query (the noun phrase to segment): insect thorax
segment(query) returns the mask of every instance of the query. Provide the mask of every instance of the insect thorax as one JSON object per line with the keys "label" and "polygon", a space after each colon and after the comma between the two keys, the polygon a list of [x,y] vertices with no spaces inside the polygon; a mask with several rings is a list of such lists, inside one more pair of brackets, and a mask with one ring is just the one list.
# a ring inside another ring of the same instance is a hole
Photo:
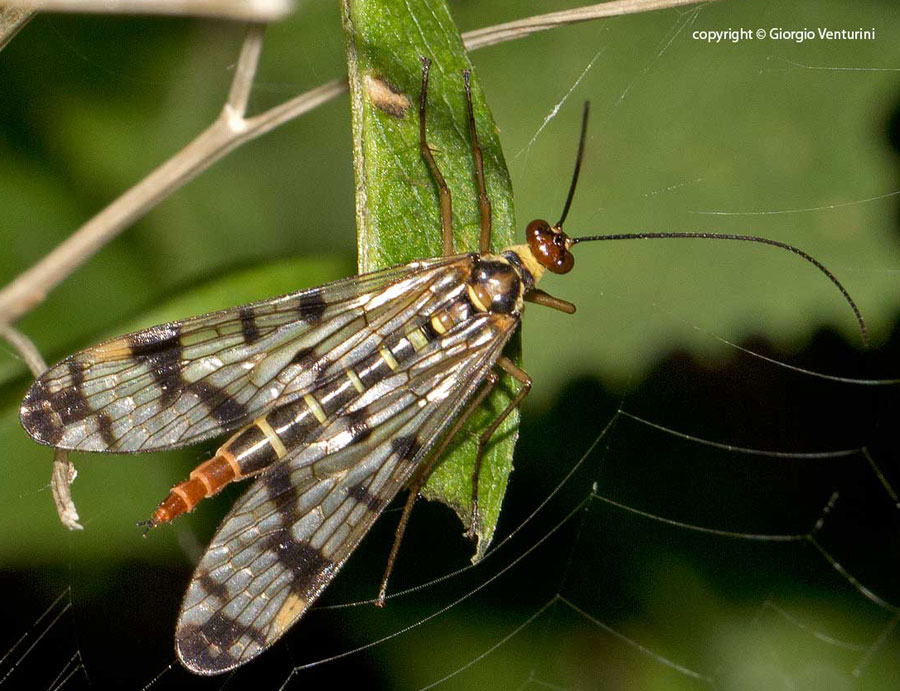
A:
{"label": "insect thorax", "polygon": [[488,254],[477,256],[468,281],[467,291],[472,304],[480,311],[517,316],[521,314],[524,303],[524,295],[533,290],[536,281],[532,273],[525,265],[517,247],[506,250],[500,254]]}

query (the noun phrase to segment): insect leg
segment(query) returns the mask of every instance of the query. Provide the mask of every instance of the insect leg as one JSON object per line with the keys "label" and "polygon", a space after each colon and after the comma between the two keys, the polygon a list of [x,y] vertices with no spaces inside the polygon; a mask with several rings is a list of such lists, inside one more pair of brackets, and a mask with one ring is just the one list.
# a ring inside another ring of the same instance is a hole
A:
{"label": "insect leg", "polygon": [[469,71],[465,69],[463,73],[473,156],[475,163],[475,169],[479,195],[480,222],[481,226],[479,241],[479,253],[490,253],[491,247],[492,213],[490,201],[487,195],[484,176],[483,155],[478,140],[472,100]]}
{"label": "insect leg", "polygon": [[456,254],[453,244],[452,207],[451,192],[435,161],[432,151],[426,140],[426,109],[428,78],[431,61],[428,57],[422,57],[423,68],[422,75],[422,86],[420,98],[419,117],[420,148],[422,155],[429,167],[439,190],[441,214],[443,249],[443,256],[451,256]]}
{"label": "insect leg", "polygon": [[497,365],[521,384],[521,388],[505,408],[484,431],[479,438],[472,478],[472,511],[470,527],[466,537],[474,538],[478,519],[478,489],[480,472],[485,449],[493,434],[506,418],[521,402],[528,394],[532,387],[532,379],[526,372],[505,356],[501,356],[497,361]]}
{"label": "insect leg", "polygon": [[471,400],[465,409],[456,420],[435,451],[429,454],[429,458],[418,471],[409,486],[409,493],[395,536],[393,544],[375,603],[379,607],[383,607],[385,602],[387,583],[394,566],[411,511],[421,489],[425,484],[449,444],[465,423],[468,418],[491,392],[499,380],[499,376],[491,371],[486,378],[485,385]]}

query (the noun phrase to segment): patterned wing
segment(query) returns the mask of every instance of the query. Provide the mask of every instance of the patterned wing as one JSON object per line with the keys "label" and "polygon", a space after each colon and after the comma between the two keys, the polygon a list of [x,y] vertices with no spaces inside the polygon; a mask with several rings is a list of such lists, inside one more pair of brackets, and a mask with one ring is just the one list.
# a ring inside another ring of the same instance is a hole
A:
{"label": "patterned wing", "polygon": [[74,450],[118,452],[135,452],[164,449],[196,443],[243,426],[272,406],[296,398],[315,384],[322,344],[338,344],[346,351],[364,337],[365,328],[391,318],[391,305],[384,295],[416,295],[426,290],[440,273],[458,271],[462,257],[417,262],[374,273],[337,281],[324,286],[163,325],[119,337],[72,355],[45,372],[30,388],[19,411],[24,429],[38,442]]}
{"label": "patterned wing", "polygon": [[[341,416],[324,425],[317,437],[262,475],[239,500],[223,522],[195,572],[184,601],[176,632],[176,648],[184,666],[200,674],[218,674],[244,663],[275,643],[302,615],[344,563],[381,511],[395,496],[488,373],[519,320],[508,316],[483,314],[447,334],[436,349],[366,392]],[[368,433],[331,452],[333,442],[346,433],[347,420],[363,413]]]}

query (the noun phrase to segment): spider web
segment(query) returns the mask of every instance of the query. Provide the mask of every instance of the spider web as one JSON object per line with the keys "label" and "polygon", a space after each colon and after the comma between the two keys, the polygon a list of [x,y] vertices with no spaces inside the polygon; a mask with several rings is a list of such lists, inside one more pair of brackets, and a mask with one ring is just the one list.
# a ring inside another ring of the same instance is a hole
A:
{"label": "spider web", "polygon": [[[569,284],[554,284],[554,293],[576,300],[580,310],[564,326],[589,335],[594,345],[585,357],[579,337],[561,338],[561,316],[528,311],[524,343],[536,391],[525,407],[516,465],[494,546],[481,563],[467,566],[471,551],[449,510],[425,503],[416,506],[384,610],[371,606],[400,512],[388,510],[313,611],[279,644],[254,663],[226,677],[202,680],[183,671],[175,660],[170,638],[183,589],[214,522],[241,489],[226,493],[162,537],[134,541],[131,558],[89,563],[80,557],[79,535],[66,536],[66,555],[49,565],[3,570],[8,603],[0,644],[0,689],[296,688],[353,684],[374,688],[574,688],[893,689],[900,674],[900,511],[897,434],[900,321],[866,291],[896,277],[900,264],[886,249],[884,260],[835,253],[827,263],[842,277],[849,276],[873,327],[875,347],[862,354],[841,306],[798,333],[731,328],[714,306],[744,290],[762,303],[774,301],[766,279],[754,280],[755,251],[714,249],[702,259],[668,246],[584,251]],[[686,49],[725,62],[729,54],[689,39],[694,28],[723,28],[747,19],[716,7],[667,14],[639,25],[612,23],[567,34],[572,56],[552,68],[560,74],[557,92],[543,92],[523,126],[510,125],[508,152],[528,150],[513,172],[528,208],[534,187],[547,184],[550,150],[574,148],[576,102],[590,96],[600,122],[591,142],[596,172],[580,188],[569,226],[664,230],[748,230],[768,237],[793,227],[786,240],[808,247],[807,218],[854,211],[861,232],[875,232],[874,207],[896,246],[896,170],[862,186],[849,179],[840,200],[794,182],[781,199],[744,207],[716,177],[734,161],[666,178],[649,169],[623,196],[644,211],[623,221],[609,188],[617,170],[616,125],[685,58]],[[877,103],[884,71],[900,69],[895,58],[851,64],[845,54],[819,64],[799,47],[772,43],[749,82],[766,93],[775,74],[799,84],[822,80],[822,89],[861,88]],[[694,305],[670,300],[675,284],[721,269],[711,261],[727,265],[714,297],[701,293]],[[636,252],[675,254],[673,275],[657,268],[622,280],[606,254],[629,266]],[[88,532],[133,520],[102,506],[80,503]],[[836,1],[790,16],[813,26],[839,20],[844,6]],[[108,493],[137,493],[151,466],[172,462],[171,455],[131,466],[132,485],[111,484]],[[30,484],[3,511],[13,514],[50,501],[39,484]],[[488,89],[495,61],[528,61],[535,44],[483,58]],[[673,333],[668,345],[652,348],[634,365],[633,343],[661,331]],[[742,153],[777,145],[780,123],[769,121]],[[609,63],[627,45],[639,56],[629,70],[614,76]],[[535,94],[511,94],[496,105],[498,123]],[[824,280],[810,281],[812,294],[839,304]],[[179,542],[181,558],[159,557],[156,550],[164,542]],[[82,483],[101,471],[101,461],[82,466]],[[635,294],[629,286],[656,280],[656,292]],[[555,198],[565,196],[565,166],[560,163]],[[792,298],[810,308],[805,286]],[[807,269],[785,259],[785,273]],[[627,364],[614,370],[611,351]]]}
{"label": "spider web", "polygon": [[[478,566],[459,568],[468,551],[445,508],[418,506],[386,609],[377,611],[370,602],[397,515],[387,515],[316,608],[290,636],[258,662],[223,680],[194,679],[171,660],[166,622],[156,612],[177,607],[177,583],[188,571],[124,565],[92,598],[90,574],[68,572],[44,580],[61,584],[57,597],[42,611],[39,596],[16,604],[20,635],[7,646],[0,682],[14,689],[27,677],[38,688],[90,688],[127,682],[128,687],[242,688],[252,682],[279,689],[365,680],[378,688],[580,688],[588,686],[687,688],[891,688],[900,660],[896,577],[898,566],[897,495],[886,475],[894,433],[879,437],[895,412],[896,386],[821,380],[742,354],[714,371],[681,355],[670,358],[636,392],[617,397],[589,379],[573,381],[546,412],[525,416],[517,472],[501,526],[502,538]],[[854,360],[857,354],[825,333],[794,364],[801,367]],[[697,381],[714,391],[727,391],[735,376],[750,382],[739,395],[759,402],[757,409],[726,415],[729,395],[698,394]],[[684,432],[696,420],[716,420],[715,444]],[[806,405],[806,420],[781,427],[779,418],[793,405]],[[746,437],[780,441],[777,451],[742,446]],[[28,593],[25,582],[7,579],[7,592]],[[883,354],[898,353],[896,337]],[[774,423],[779,433],[760,432]]]}

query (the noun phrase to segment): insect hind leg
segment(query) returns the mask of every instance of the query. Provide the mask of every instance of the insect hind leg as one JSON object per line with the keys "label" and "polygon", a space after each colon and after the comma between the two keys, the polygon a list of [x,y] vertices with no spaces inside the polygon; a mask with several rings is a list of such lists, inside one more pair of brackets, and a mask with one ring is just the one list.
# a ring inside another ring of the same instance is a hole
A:
{"label": "insect hind leg", "polygon": [[431,453],[427,461],[419,470],[409,486],[409,494],[399,523],[375,604],[380,607],[385,604],[387,584],[393,569],[412,509],[420,491],[427,481],[446,449],[471,415],[491,392],[499,380],[498,375],[492,371],[487,375],[484,386],[471,400],[444,437],[435,451]]}
{"label": "insect hind leg", "polygon": [[492,436],[504,421],[529,393],[532,387],[532,378],[505,355],[497,359],[497,365],[521,384],[521,388],[503,410],[483,432],[479,438],[472,478],[472,510],[469,529],[466,534],[470,539],[474,539],[479,518],[478,505],[478,491],[480,472],[485,450]]}
{"label": "insect hind leg", "polygon": [[[413,507],[420,491],[425,484],[450,443],[472,414],[490,394],[499,381],[498,373],[492,371],[488,375],[484,386],[470,402],[443,439],[440,445],[421,469],[410,485],[408,497],[396,532],[394,541],[375,604],[380,607],[385,604],[387,584],[395,563],[401,542]],[[529,393],[532,387],[532,379],[528,374],[505,356],[501,356],[496,363],[502,370],[521,383],[521,388],[504,409],[484,431],[479,438],[472,478],[472,511],[469,528],[466,534],[471,540],[475,537],[478,518],[478,485],[483,458],[488,442],[502,423]]]}

